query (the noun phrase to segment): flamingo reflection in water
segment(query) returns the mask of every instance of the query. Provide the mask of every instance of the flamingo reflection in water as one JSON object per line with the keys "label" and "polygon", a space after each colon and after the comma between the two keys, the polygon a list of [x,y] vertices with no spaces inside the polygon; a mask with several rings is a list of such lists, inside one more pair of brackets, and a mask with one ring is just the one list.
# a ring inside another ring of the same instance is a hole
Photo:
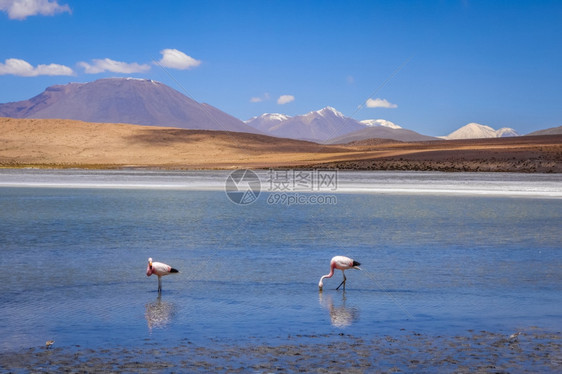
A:
{"label": "flamingo reflection in water", "polygon": [[349,326],[354,322],[358,320],[359,316],[359,311],[355,308],[350,307],[346,307],[346,296],[344,292],[341,296],[342,298],[342,304],[338,306],[334,305],[333,297],[331,294],[323,295],[323,293],[319,293],[319,301],[320,305],[328,310],[330,314],[331,325],[335,327],[342,328]]}
{"label": "flamingo reflection in water", "polygon": [[149,331],[152,331],[153,328],[162,328],[166,326],[170,323],[173,318],[175,313],[175,309],[174,304],[164,301],[162,301],[162,297],[159,293],[156,300],[152,302],[146,304],[145,309],[145,317],[147,321]]}

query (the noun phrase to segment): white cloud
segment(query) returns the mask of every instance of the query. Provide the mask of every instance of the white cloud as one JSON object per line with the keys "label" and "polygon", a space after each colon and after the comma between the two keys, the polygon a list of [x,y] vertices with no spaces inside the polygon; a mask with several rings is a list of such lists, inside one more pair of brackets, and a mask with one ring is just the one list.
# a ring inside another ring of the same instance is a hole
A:
{"label": "white cloud", "polygon": [[260,97],[252,97],[250,100],[251,103],[257,103],[269,100],[270,98],[270,97],[269,93],[264,93],[264,95]]}
{"label": "white cloud", "polygon": [[46,0],[0,0],[0,11],[5,11],[10,19],[14,19],[23,20],[29,16],[38,15],[38,14],[48,16],[58,13],[66,12],[71,13],[70,7],[67,5],[59,5],[57,0],[52,1]]}
{"label": "white cloud", "polygon": [[11,59],[6,59],[4,63],[0,63],[0,75],[5,75],[9,74],[19,76],[30,77],[42,75],[48,75],[52,76],[59,75],[63,75],[67,76],[74,75],[74,71],[69,67],[57,64],[51,64],[47,65],[41,64],[36,67],[34,67],[25,60],[10,58]]}
{"label": "white cloud", "polygon": [[103,59],[93,59],[91,64],[84,62],[79,62],[78,65],[84,68],[86,74],[94,74],[101,73],[107,71],[117,73],[121,73],[126,74],[146,72],[146,71],[150,70],[150,65],[146,64],[130,63],[121,62],[112,60],[108,58]]}
{"label": "white cloud", "polygon": [[277,103],[281,105],[289,103],[295,100],[295,97],[292,95],[282,95],[278,98]]}
{"label": "white cloud", "polygon": [[389,102],[385,99],[381,99],[379,98],[375,99],[369,98],[366,102],[366,106],[369,108],[396,108],[399,106],[397,105]]}
{"label": "white cloud", "polygon": [[159,52],[164,56],[158,63],[165,67],[182,70],[190,69],[199,66],[201,63],[201,61],[195,59],[176,49],[165,49]]}

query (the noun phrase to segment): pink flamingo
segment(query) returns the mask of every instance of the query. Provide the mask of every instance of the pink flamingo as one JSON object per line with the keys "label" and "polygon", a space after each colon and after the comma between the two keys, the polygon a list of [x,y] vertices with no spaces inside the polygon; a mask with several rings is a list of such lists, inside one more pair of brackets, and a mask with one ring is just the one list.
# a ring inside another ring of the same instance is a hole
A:
{"label": "pink flamingo", "polygon": [[148,277],[154,274],[158,276],[158,292],[160,293],[162,289],[161,284],[161,277],[173,273],[178,273],[178,270],[166,264],[158,262],[153,262],[151,257],[150,259],[149,257],[147,270],[146,273]]}
{"label": "pink flamingo", "polygon": [[343,283],[343,288],[345,292],[346,277],[344,271],[350,269],[356,269],[361,270],[359,267],[360,263],[350,258],[343,256],[336,256],[331,259],[330,266],[330,273],[322,276],[320,280],[318,285],[320,291],[322,291],[324,278],[331,278],[334,273],[334,269],[338,269],[342,271],[343,276],[343,280],[340,284],[336,289],[337,291]]}

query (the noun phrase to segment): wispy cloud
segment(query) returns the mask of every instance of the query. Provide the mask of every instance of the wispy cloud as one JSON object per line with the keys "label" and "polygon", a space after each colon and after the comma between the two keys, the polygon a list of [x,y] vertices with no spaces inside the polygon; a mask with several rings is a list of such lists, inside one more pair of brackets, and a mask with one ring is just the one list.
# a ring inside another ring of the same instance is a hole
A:
{"label": "wispy cloud", "polygon": [[295,100],[295,97],[292,95],[282,95],[278,98],[277,103],[278,104],[283,105],[291,102]]}
{"label": "wispy cloud", "polygon": [[162,58],[158,63],[164,67],[182,70],[190,69],[199,66],[201,63],[201,61],[195,59],[176,49],[163,49],[160,53],[162,54]]}
{"label": "wispy cloud", "polygon": [[108,58],[103,59],[93,59],[91,64],[84,62],[79,62],[78,65],[84,68],[85,73],[90,74],[95,74],[105,72],[107,71],[110,72],[127,74],[136,73],[141,73],[150,70],[150,65],[146,64],[130,63],[115,61]]}
{"label": "wispy cloud", "polygon": [[366,103],[367,108],[397,108],[398,106],[399,105],[395,104],[389,102],[385,99],[376,98],[376,99],[369,98]]}
{"label": "wispy cloud", "polygon": [[56,64],[48,64],[50,65],[40,64],[35,67],[26,61],[24,60],[13,58],[6,59],[4,63],[0,63],[0,75],[12,75],[28,77],[32,77],[42,75],[54,76],[59,75],[67,76],[74,75],[74,72],[71,68],[64,65]]}
{"label": "wispy cloud", "polygon": [[250,102],[253,103],[257,103],[269,100],[270,98],[270,97],[269,93],[263,93],[265,94],[260,97],[254,97],[250,98]]}
{"label": "wispy cloud", "polygon": [[6,12],[11,20],[12,19],[23,20],[29,16],[38,15],[52,16],[57,13],[61,13],[66,12],[71,13],[71,9],[67,4],[59,5],[57,0],[49,1],[51,0],[0,0],[0,11]]}

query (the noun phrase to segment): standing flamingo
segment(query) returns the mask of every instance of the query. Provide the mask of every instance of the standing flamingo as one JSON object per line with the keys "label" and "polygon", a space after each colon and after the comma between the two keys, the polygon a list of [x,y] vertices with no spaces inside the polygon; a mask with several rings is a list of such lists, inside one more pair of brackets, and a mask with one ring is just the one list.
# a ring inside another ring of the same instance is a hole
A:
{"label": "standing flamingo", "polygon": [[146,273],[148,277],[154,274],[158,276],[158,292],[160,293],[162,289],[161,284],[161,277],[173,273],[178,273],[178,270],[166,264],[158,262],[153,262],[151,257],[150,259],[149,257],[147,270]]}
{"label": "standing flamingo", "polygon": [[336,256],[331,259],[330,266],[330,273],[322,276],[318,284],[320,292],[323,287],[323,282],[324,278],[331,278],[334,273],[334,269],[338,269],[342,271],[343,276],[343,280],[340,284],[336,289],[337,291],[343,283],[343,288],[345,292],[346,277],[344,271],[352,268],[356,269],[361,270],[359,267],[360,263],[350,258],[343,256]]}

